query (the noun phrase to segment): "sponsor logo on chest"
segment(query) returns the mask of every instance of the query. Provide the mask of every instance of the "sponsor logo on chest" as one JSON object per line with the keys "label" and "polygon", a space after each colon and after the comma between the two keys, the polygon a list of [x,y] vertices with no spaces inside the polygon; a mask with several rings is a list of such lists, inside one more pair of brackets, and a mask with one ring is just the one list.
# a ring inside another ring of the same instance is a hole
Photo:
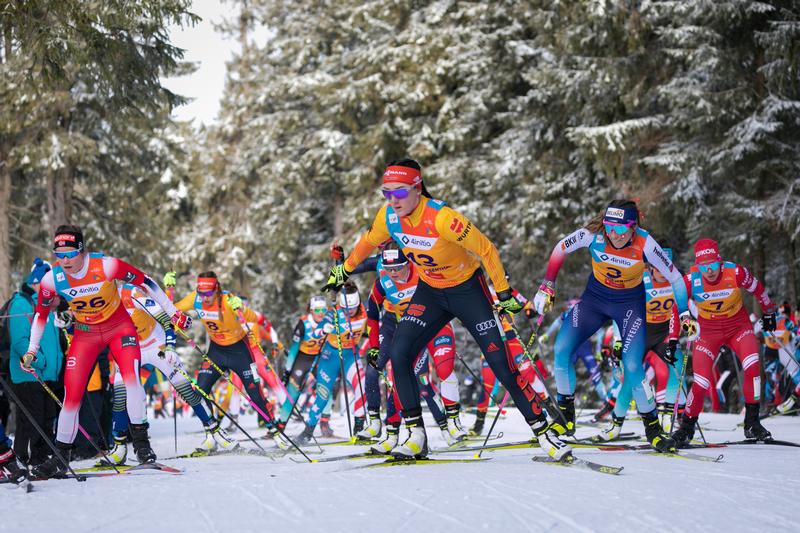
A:
{"label": "sponsor logo on chest", "polygon": [[205,320],[219,320],[220,315],[221,314],[217,311],[202,310],[202,309],[197,311],[199,318]]}
{"label": "sponsor logo on chest", "polygon": [[99,293],[105,282],[101,282],[73,287],[71,287],[65,291],[64,291],[66,295],[72,298],[95,295]]}
{"label": "sponsor logo on chest", "polygon": [[438,240],[437,238],[417,236],[403,233],[399,233],[397,236],[404,245],[406,247],[422,250],[431,250]]}
{"label": "sponsor logo on chest", "polygon": [[720,300],[728,298],[733,292],[733,289],[724,289],[720,290],[707,292],[702,292],[698,294],[699,298],[705,301],[712,300]]}
{"label": "sponsor logo on chest", "polygon": [[652,298],[658,298],[672,296],[673,291],[671,287],[663,287],[661,288],[654,288],[649,291],[649,296]]}
{"label": "sponsor logo on chest", "polygon": [[629,258],[613,255],[603,252],[602,252],[597,255],[602,263],[625,267],[627,268],[635,266],[641,262],[639,259]]}

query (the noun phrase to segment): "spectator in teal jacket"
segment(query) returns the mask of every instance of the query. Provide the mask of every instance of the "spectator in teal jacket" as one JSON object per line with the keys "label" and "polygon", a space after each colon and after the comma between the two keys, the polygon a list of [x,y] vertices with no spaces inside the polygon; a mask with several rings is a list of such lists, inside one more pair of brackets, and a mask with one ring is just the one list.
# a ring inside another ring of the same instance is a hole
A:
{"label": "spectator in teal jacket", "polygon": [[[27,351],[33,315],[38,296],[39,284],[45,273],[51,269],[49,263],[38,258],[34,262],[30,275],[14,295],[9,309],[10,361],[10,374],[13,387],[20,400],[31,413],[34,418],[48,434],[54,434],[55,424],[59,410],[57,404],[44,390],[32,374],[24,372],[20,366],[20,358]],[[54,325],[55,314],[51,314],[46,325],[37,357],[32,365],[39,377],[53,389],[59,391],[64,360],[60,332]],[[31,467],[47,460],[49,449],[26,417],[18,417],[18,426],[15,437],[14,450],[19,460]]]}

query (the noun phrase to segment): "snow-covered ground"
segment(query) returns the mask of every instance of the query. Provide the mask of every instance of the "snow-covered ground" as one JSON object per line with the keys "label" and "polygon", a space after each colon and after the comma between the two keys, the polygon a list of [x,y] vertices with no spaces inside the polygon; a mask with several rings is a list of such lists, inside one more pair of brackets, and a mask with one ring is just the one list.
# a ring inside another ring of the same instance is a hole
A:
{"label": "snow-covered ground", "polygon": [[[799,530],[794,507],[800,488],[800,449],[763,445],[693,450],[706,455],[725,454],[722,463],[712,463],[644,455],[632,451],[616,452],[580,449],[575,454],[597,462],[626,467],[619,476],[534,463],[530,459],[540,449],[508,450],[483,453],[492,460],[473,464],[419,465],[372,469],[361,469],[369,460],[299,464],[286,457],[275,461],[259,456],[220,456],[166,461],[186,471],[181,475],[147,472],[87,480],[82,484],[70,479],[37,482],[33,493],[0,487],[1,531],[224,531],[351,532],[434,531],[441,532],[494,531],[710,531]],[[740,416],[703,414],[708,441],[741,440]],[[152,421],[153,446],[162,459],[174,455],[172,419]],[[763,424],[779,439],[800,442],[800,417],[766,419]],[[181,454],[191,450],[200,440],[198,421],[193,418],[178,418],[178,447]],[[496,427],[507,441],[526,439],[531,435],[518,413],[510,412]],[[353,453],[363,448],[327,446],[324,455]],[[428,427],[432,447],[444,446],[438,428]],[[347,434],[345,419],[333,421],[337,434]],[[641,422],[628,421],[623,429],[642,433]],[[577,436],[589,436],[598,430],[581,427]],[[245,429],[255,428],[255,418],[245,418]],[[290,435],[300,430],[298,426],[290,426]],[[464,415],[465,422],[472,423],[472,415]],[[73,463],[87,467],[91,462]]]}

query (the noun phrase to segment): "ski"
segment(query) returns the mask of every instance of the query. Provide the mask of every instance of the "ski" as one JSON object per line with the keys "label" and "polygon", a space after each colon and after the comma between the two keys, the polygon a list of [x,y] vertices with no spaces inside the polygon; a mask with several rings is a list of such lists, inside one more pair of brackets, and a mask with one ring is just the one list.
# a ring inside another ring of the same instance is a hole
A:
{"label": "ski", "polygon": [[491,458],[474,458],[452,459],[434,459],[430,458],[410,459],[399,459],[393,457],[384,461],[358,467],[359,469],[414,465],[441,464],[470,463],[487,461]]}
{"label": "ski", "polygon": [[[465,440],[472,442],[482,442],[486,440],[486,438],[480,435],[475,435],[469,434]],[[505,433],[499,431],[497,434],[490,436],[488,440],[489,442],[501,439]],[[459,441],[462,442],[464,441]]]}
{"label": "ski", "polygon": [[649,455],[673,458],[677,458],[707,462],[719,462],[725,457],[721,454],[715,457],[702,455],[684,451],[668,452],[660,452],[656,450],[644,450],[639,453],[645,455]]}
{"label": "ski", "polygon": [[112,465],[103,460],[90,467],[75,469],[76,472],[84,474],[89,473],[102,472],[117,473],[115,469],[119,470],[119,473],[126,473],[139,470],[156,470],[173,474],[183,474],[182,470],[158,462],[139,464],[134,464]]}
{"label": "ski", "polygon": [[[344,455],[338,456],[326,457],[313,460],[312,462],[317,463],[334,462],[338,461],[367,459],[376,458],[387,458],[392,457],[388,454],[379,454],[370,451]],[[303,460],[302,461],[295,458],[291,458],[292,461],[300,463],[307,463],[307,461]]]}
{"label": "ski", "polygon": [[519,441],[507,443],[501,443],[489,444],[485,446],[466,446],[451,448],[451,447],[440,449],[431,450],[431,453],[437,454],[444,453],[452,453],[470,451],[501,450],[512,449],[521,449],[535,447],[539,447],[538,442],[534,439],[530,439],[525,441]]}
{"label": "ski", "polygon": [[750,439],[746,439],[739,441],[728,441],[721,443],[727,446],[736,445],[753,445],[760,444],[773,445],[793,447],[800,447],[800,443],[773,439],[762,440]]}
{"label": "ski", "polygon": [[575,467],[589,470],[601,473],[613,475],[619,475],[624,468],[625,467],[615,467],[592,462],[587,460],[570,455],[569,458],[563,461],[559,461],[547,456],[533,456],[531,461],[565,467]]}
{"label": "ski", "polygon": [[594,435],[590,437],[580,438],[575,438],[571,441],[566,441],[571,444],[573,442],[581,444],[612,444],[616,442],[637,440],[641,437],[632,432],[621,433],[621,434],[613,440],[609,441],[600,440],[598,435]]}

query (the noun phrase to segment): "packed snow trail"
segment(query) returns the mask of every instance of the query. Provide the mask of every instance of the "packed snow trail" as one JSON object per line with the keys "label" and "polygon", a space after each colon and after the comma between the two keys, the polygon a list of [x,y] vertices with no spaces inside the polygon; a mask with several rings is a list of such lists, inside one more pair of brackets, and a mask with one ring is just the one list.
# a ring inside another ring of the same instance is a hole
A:
{"label": "packed snow trail", "polygon": [[[483,452],[483,456],[492,460],[467,464],[416,465],[369,469],[355,468],[381,459],[299,464],[286,457],[276,460],[255,456],[226,456],[165,460],[174,453],[171,419],[152,420],[153,447],[163,462],[185,470],[181,476],[148,471],[85,481],[59,480],[35,482],[32,494],[0,486],[4,531],[139,531],[155,527],[167,531],[267,531],[386,532],[415,530],[451,532],[486,531],[620,531],[634,528],[676,532],[714,530],[790,530],[794,521],[795,496],[800,490],[798,467],[799,449],[780,446],[736,446],[691,451],[708,456],[725,455],[720,464],[649,456],[632,451],[614,452],[576,448],[575,456],[625,469],[618,477],[575,468],[557,468],[531,461],[531,456],[544,453],[536,448]],[[743,439],[741,427],[733,431],[741,416],[702,414],[701,422],[725,431],[706,431],[706,437],[715,442]],[[800,418],[774,417],[763,421],[776,438],[800,443]],[[512,410],[497,424],[506,442],[528,439],[531,433],[518,413]],[[195,419],[178,418],[179,453],[187,453],[201,440]],[[325,446],[323,456],[351,454],[366,448],[346,446]],[[427,427],[432,447],[445,446],[437,428]],[[242,417],[244,428],[259,436],[254,416]],[[346,421],[340,417],[332,423],[337,434],[346,435]],[[643,434],[641,422],[628,421],[623,429]],[[577,436],[587,437],[599,430],[580,427]],[[472,457],[474,451],[433,457]],[[289,436],[299,432],[302,426],[294,422],[289,428]],[[93,461],[73,462],[75,468],[91,466]],[[464,421],[471,424],[473,415],[463,415]]]}

